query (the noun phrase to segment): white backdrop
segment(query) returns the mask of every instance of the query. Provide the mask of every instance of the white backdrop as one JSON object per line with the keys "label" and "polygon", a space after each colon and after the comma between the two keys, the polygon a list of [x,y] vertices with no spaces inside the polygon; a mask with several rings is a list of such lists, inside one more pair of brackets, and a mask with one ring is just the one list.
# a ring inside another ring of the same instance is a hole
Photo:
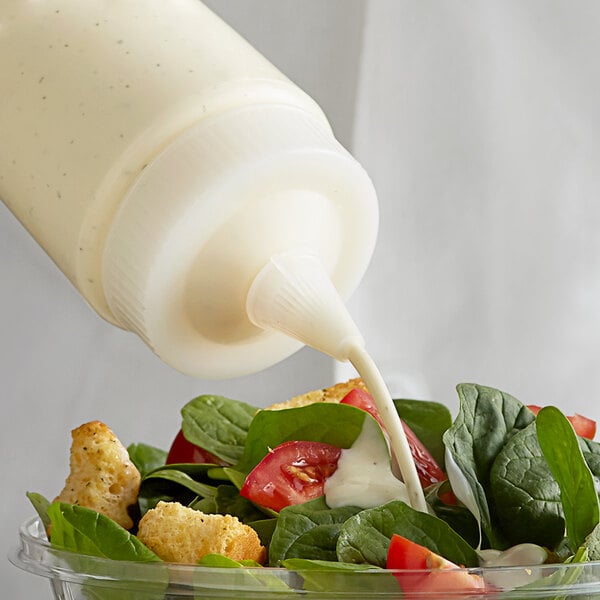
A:
{"label": "white backdrop", "polygon": [[[372,176],[380,197],[381,231],[374,259],[365,280],[349,305],[395,394],[441,400],[455,409],[454,384],[466,380],[498,386],[530,403],[550,403],[600,419],[600,368],[600,204],[600,40],[600,6],[597,2],[374,0],[212,0],[208,3],[324,106],[341,141],[350,147]],[[0,448],[4,463],[0,517],[0,555],[16,542],[17,524],[31,513],[24,496],[26,489],[55,495],[66,474],[70,428],[97,417],[113,427],[125,443],[141,440],[167,447],[178,425],[178,407],[196,394],[214,391],[263,405],[334,381],[353,373],[308,349],[263,373],[229,382],[196,381],[169,370],[133,337],[101,321],[85,304],[4,207],[0,205],[0,379],[3,393]],[[0,558],[0,579],[7,599],[50,598],[48,583],[20,572]]]}
{"label": "white backdrop", "polygon": [[517,1],[513,2],[400,2],[376,0],[368,4],[356,112],[353,150],[375,180],[382,212],[379,242],[370,270],[350,305],[395,393],[455,402],[454,385],[463,380],[500,387],[530,404],[554,403],[570,412],[577,411],[600,418],[600,45],[597,33],[600,22],[600,2]]}

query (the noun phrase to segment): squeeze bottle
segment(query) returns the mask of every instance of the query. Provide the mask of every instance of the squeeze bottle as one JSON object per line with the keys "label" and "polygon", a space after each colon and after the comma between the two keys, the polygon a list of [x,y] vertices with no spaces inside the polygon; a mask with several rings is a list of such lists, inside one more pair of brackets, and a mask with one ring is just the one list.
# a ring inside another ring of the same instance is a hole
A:
{"label": "squeeze bottle", "polygon": [[316,103],[198,0],[88,0],[80,2],[69,0],[3,0],[0,22],[0,197],[99,315],[115,325],[138,334],[164,361],[184,373],[205,378],[227,378],[261,370],[295,352],[303,343],[270,327],[264,328],[249,319],[245,302],[253,281],[273,256],[290,252],[315,257],[343,299],[358,285],[372,254],[377,230],[377,202],[371,181],[357,162],[335,139],[326,118]]}
{"label": "squeeze bottle", "polygon": [[315,103],[198,0],[35,0],[3,0],[0,28],[0,197],[90,304],[105,319],[140,336],[168,364],[185,373],[205,378],[225,378],[258,371],[288,356],[304,343],[355,365],[373,395],[391,440],[413,507],[427,510],[406,437],[383,378],[365,349],[364,341],[342,302],[358,284],[372,255],[377,231],[377,204],[374,189],[364,170],[336,140],[324,115]]}

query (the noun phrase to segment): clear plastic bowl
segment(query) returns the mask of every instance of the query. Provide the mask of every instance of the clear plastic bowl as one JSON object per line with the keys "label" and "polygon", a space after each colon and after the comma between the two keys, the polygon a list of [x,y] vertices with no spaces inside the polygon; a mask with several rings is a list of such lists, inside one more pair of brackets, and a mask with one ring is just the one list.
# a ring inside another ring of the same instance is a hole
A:
{"label": "clear plastic bowl", "polygon": [[431,573],[427,571],[411,572],[376,570],[357,572],[305,572],[274,568],[250,569],[211,568],[163,563],[135,563],[87,556],[53,548],[47,541],[43,526],[38,518],[31,518],[20,527],[20,545],[8,556],[12,563],[28,572],[48,578],[55,598],[61,600],[166,600],[184,598],[199,600],[225,599],[234,600],[247,599],[266,600],[285,599],[396,600],[402,598],[433,600],[444,600],[466,598],[492,600],[527,600],[531,599],[566,600],[571,598],[600,600],[600,562],[522,567],[504,567],[457,570],[463,574],[477,574],[488,584],[486,592],[466,592],[456,588],[456,576],[449,576],[446,586],[444,571],[437,581],[437,591],[402,593],[398,580],[409,581],[411,577],[422,577]]}

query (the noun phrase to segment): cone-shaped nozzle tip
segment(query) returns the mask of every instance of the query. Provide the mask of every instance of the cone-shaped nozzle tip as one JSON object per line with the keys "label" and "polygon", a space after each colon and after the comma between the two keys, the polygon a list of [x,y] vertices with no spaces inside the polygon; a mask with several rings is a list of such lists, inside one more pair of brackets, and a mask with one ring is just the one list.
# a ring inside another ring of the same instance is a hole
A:
{"label": "cone-shaped nozzle tip", "polygon": [[247,298],[246,307],[249,318],[258,327],[277,330],[341,361],[347,361],[351,347],[364,346],[363,339],[324,267],[318,257],[307,253],[290,251],[285,253],[274,255],[258,274],[251,285]]}

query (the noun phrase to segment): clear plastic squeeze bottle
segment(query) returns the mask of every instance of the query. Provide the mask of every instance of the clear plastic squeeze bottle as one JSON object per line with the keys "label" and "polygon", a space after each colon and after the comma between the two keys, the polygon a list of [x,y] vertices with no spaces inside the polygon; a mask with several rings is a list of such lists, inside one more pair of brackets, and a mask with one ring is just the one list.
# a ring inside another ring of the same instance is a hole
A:
{"label": "clear plastic squeeze bottle", "polygon": [[3,0],[0,28],[0,197],[89,303],[105,319],[140,336],[168,364],[185,373],[206,378],[225,378],[258,371],[292,354],[302,343],[276,331],[255,326],[247,316],[246,297],[253,280],[273,255],[298,250],[317,257],[342,298],[355,289],[371,257],[377,231],[377,205],[374,189],[363,169],[335,139],[326,118],[314,102],[198,0],[87,0],[81,3],[70,0]]}

